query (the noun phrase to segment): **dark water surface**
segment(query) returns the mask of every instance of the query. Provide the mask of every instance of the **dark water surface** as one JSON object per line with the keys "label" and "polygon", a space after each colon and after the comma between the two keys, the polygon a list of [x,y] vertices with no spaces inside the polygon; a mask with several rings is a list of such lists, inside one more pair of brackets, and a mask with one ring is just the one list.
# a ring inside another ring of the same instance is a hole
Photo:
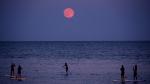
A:
{"label": "dark water surface", "polygon": [[[125,67],[126,75],[127,79],[133,79],[133,72],[132,68],[134,64],[138,64],[138,70],[139,74],[138,75],[138,79],[145,80],[147,80],[145,82],[141,82],[135,83],[131,82],[127,82],[124,84],[149,84],[150,82],[150,42],[81,42],[83,41],[77,42],[57,42],[53,41],[55,42],[0,42],[0,84],[123,84],[119,82],[112,82],[112,80],[119,79],[120,79],[120,68],[122,63]],[[11,80],[7,77],[4,75],[8,75],[10,72],[10,64],[12,63],[16,63],[16,65],[21,64],[23,68],[23,74],[26,78],[26,80],[21,81]],[[63,66],[65,62],[68,62],[69,66],[69,74],[67,77],[65,74]]]}

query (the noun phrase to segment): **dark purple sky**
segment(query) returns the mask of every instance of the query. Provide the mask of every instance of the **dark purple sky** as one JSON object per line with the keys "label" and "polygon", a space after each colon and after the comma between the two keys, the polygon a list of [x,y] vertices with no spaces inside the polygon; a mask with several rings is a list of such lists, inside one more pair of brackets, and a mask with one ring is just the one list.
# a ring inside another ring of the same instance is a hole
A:
{"label": "dark purple sky", "polygon": [[[150,40],[150,1],[148,0],[0,0],[0,40],[3,41],[117,41],[125,41],[146,40]],[[72,19],[68,20],[63,16],[63,12],[65,8],[70,7],[72,7],[75,11],[75,15]]]}

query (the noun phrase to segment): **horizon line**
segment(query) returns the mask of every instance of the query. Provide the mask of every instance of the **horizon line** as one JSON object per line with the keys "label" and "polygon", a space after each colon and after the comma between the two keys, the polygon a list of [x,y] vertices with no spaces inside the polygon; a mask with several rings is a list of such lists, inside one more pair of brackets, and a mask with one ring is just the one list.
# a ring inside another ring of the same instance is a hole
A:
{"label": "horizon line", "polygon": [[115,40],[117,41],[113,40],[109,40],[111,41],[107,40],[100,41],[94,40],[96,41],[92,40],[94,41],[90,40],[92,41],[88,40],[82,40],[84,41],[79,40],[76,40],[72,41],[66,40],[62,41],[64,40],[60,41],[62,40],[57,40],[49,41],[47,40],[43,41],[45,40],[41,41],[37,41],[39,40],[33,41],[29,40],[23,41],[24,40],[20,41],[22,40],[18,41],[20,40],[11,41],[7,40],[9,41],[0,41],[1,42],[150,42],[150,40]]}

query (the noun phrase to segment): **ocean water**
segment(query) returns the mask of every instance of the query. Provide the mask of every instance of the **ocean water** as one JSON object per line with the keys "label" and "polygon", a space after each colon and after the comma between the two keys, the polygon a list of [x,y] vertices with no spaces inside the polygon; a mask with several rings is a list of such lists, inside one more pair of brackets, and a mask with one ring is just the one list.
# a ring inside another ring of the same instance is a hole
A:
{"label": "ocean water", "polygon": [[[96,42],[92,41],[88,42],[84,41],[68,42],[62,41],[58,42],[56,41],[50,42],[46,41],[48,42],[0,42],[0,84],[149,84],[150,82],[150,42]],[[112,80],[120,79],[120,68],[122,64],[125,66],[125,73],[126,79],[132,80],[133,78],[133,71],[132,69],[134,64],[138,64],[138,79],[141,80],[147,80],[144,82],[127,82],[123,83],[119,82],[112,82]],[[11,63],[15,63],[18,67],[19,63],[23,68],[23,73],[22,75],[27,79],[22,81],[12,80],[8,77],[5,75],[9,75],[10,71],[10,67]],[[63,66],[65,62],[67,62],[69,66],[69,73],[70,74],[66,75]]]}

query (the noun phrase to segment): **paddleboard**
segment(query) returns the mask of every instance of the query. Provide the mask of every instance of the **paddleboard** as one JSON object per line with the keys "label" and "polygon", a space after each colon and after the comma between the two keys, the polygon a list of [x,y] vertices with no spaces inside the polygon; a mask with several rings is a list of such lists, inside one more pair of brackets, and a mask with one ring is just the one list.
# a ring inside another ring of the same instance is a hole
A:
{"label": "paddleboard", "polygon": [[10,77],[10,79],[17,80],[26,80],[26,78],[24,77],[18,77],[9,75],[5,75],[3,76]]}
{"label": "paddleboard", "polygon": [[147,80],[122,80],[124,81],[120,80],[113,80],[113,82],[143,82]]}
{"label": "paddleboard", "polygon": [[26,78],[24,77],[13,77],[15,78],[11,78],[9,79],[18,80],[26,80]]}
{"label": "paddleboard", "polygon": [[4,76],[12,78],[16,77],[17,76],[5,75]]}

